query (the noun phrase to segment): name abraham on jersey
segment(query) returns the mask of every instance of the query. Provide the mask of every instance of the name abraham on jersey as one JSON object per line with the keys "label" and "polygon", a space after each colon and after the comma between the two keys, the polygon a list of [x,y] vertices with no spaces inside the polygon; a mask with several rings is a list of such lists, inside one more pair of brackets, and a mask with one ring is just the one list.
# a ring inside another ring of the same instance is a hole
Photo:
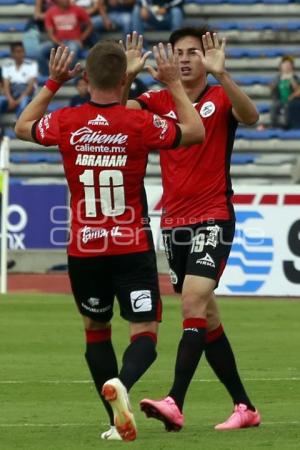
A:
{"label": "name abraham on jersey", "polygon": [[75,165],[84,166],[91,166],[95,167],[99,166],[104,167],[122,167],[126,166],[127,159],[127,155],[94,155],[78,154],[76,160]]}

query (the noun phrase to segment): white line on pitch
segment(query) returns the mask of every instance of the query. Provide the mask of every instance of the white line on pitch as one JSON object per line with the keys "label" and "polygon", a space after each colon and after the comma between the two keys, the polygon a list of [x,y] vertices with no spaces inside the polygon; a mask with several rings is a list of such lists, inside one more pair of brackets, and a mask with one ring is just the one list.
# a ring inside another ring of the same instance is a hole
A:
{"label": "white line on pitch", "polygon": [[[91,380],[37,380],[0,380],[0,384],[90,384],[94,382]],[[282,378],[277,377],[273,378],[244,378],[244,381],[251,381],[255,382],[268,381],[300,381],[300,377],[288,377]],[[213,383],[220,381],[217,379],[201,379],[197,378],[192,381],[196,382]],[[139,380],[139,383],[156,383],[156,381],[152,380]]]}
{"label": "white line on pitch", "polygon": [[[16,424],[10,423],[0,423],[0,428],[21,428],[25,427],[40,428],[56,428],[61,427],[59,428],[70,427],[95,427],[95,423],[89,422],[91,423],[14,423]],[[270,421],[268,422],[262,422],[262,427],[265,426],[290,425],[299,425],[300,421]],[[96,423],[99,428],[107,426],[107,424],[101,423]],[[211,427],[213,424],[202,424],[199,426]]]}

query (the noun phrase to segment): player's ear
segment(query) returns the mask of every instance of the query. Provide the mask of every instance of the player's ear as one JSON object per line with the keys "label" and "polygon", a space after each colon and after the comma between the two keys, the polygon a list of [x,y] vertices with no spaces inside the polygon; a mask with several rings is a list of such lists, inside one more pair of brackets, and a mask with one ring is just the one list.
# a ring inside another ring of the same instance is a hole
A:
{"label": "player's ear", "polygon": [[124,86],[126,84],[128,75],[126,74],[128,73],[124,73],[124,74],[121,79],[121,85]]}
{"label": "player's ear", "polygon": [[86,83],[87,82],[88,83],[89,82],[88,79],[87,73],[84,69],[82,76]]}

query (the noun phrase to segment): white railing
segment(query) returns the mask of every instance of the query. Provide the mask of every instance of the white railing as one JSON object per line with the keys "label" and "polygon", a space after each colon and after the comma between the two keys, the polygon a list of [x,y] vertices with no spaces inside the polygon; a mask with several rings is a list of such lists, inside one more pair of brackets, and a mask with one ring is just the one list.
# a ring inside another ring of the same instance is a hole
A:
{"label": "white railing", "polygon": [[10,153],[9,138],[5,136],[2,140],[0,150],[0,175],[2,179],[2,191],[1,214],[1,275],[0,292],[3,294],[7,293],[7,245],[8,205],[9,179],[9,151]]}

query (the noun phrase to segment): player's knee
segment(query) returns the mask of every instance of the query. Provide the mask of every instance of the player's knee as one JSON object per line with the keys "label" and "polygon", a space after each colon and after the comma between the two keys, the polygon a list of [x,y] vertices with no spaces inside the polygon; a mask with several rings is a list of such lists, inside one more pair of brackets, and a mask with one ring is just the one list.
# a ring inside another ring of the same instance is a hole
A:
{"label": "player's knee", "polygon": [[111,325],[110,322],[100,322],[93,319],[91,317],[83,316],[83,320],[85,329],[88,330],[92,331],[95,330],[104,330],[108,328],[110,328]]}
{"label": "player's knee", "polygon": [[188,292],[184,292],[182,296],[182,314],[183,318],[198,317],[206,317],[206,306],[207,302],[206,302],[205,298],[195,293]]}

